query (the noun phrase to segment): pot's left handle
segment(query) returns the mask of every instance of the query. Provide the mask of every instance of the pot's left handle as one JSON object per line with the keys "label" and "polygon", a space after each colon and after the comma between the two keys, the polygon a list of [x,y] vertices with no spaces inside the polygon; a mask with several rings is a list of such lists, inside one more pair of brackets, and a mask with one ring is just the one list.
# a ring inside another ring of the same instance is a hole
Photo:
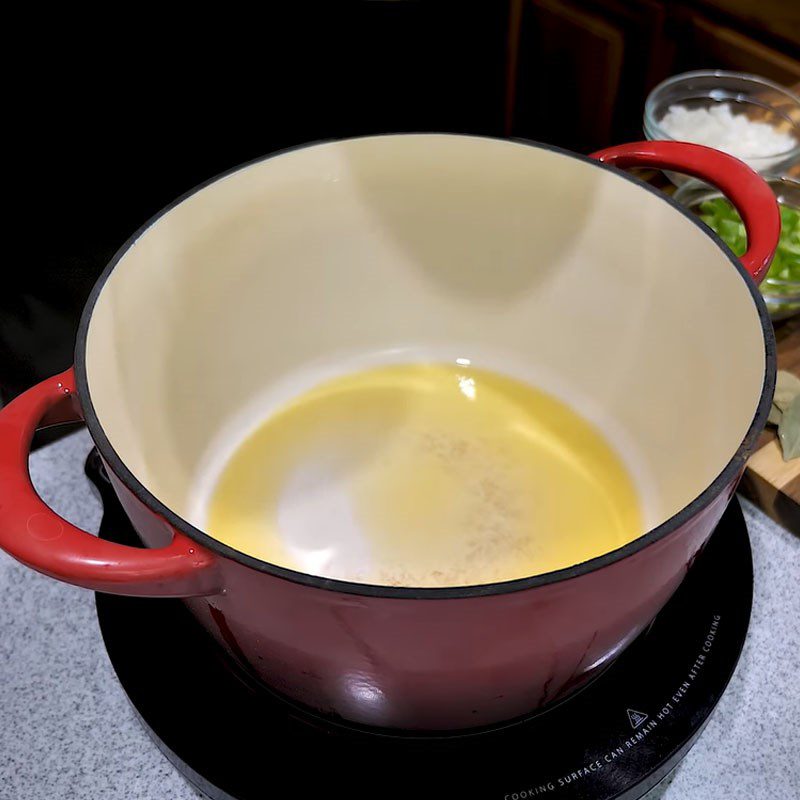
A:
{"label": "pot's left handle", "polygon": [[31,440],[36,429],[55,423],[82,419],[76,395],[74,374],[72,368],[31,388],[0,410],[0,548],[31,568],[65,582],[100,591],[133,596],[186,597],[216,594],[222,590],[217,560],[213,554],[178,532],[168,546],[154,549],[131,547],[102,540],[68,522],[47,506],[37,494],[31,482],[28,467]]}

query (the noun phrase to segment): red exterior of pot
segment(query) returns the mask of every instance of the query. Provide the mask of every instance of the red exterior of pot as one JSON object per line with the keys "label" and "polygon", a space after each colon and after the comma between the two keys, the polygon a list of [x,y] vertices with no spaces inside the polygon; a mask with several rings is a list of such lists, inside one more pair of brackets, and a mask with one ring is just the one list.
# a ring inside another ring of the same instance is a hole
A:
{"label": "red exterior of pot", "polygon": [[[733,492],[768,412],[775,371],[770,325],[762,302],[757,300],[766,344],[765,377],[757,413],[743,442],[721,475],[709,487],[699,487],[699,498],[653,532],[617,552],[552,575],[472,590],[388,591],[373,586],[348,594],[346,585],[306,576],[282,577],[280,569],[238,556],[180,520],[137,482],[104,439],[101,421],[88,417],[114,489],[147,548],[132,548],[96,539],[55,514],[35,493],[27,469],[30,442],[37,427],[81,416],[72,369],[40,383],[0,411],[0,547],[25,564],[55,578],[97,590],[133,595],[183,597],[201,624],[250,672],[291,699],[325,712],[368,725],[414,729],[454,729],[484,725],[524,715],[561,698],[599,672],[643,630],[672,595],[717,524]],[[694,145],[652,141],[611,149],[595,156],[612,164],[674,169],[703,177],[722,187],[740,209],[747,228],[749,248],[741,260],[755,281],[763,275],[778,242],[780,219],[773,194],[757,175],[731,157]],[[90,409],[88,387],[82,384],[77,393]]]}
{"label": "red exterior of pot", "polygon": [[[626,558],[574,578],[506,594],[448,599],[412,599],[346,594],[291,582],[218,555],[224,593],[186,601],[196,618],[234,658],[265,683],[290,698],[323,712],[368,725],[414,729],[454,729],[489,724],[523,715],[559,699],[598,673],[648,625],[678,586],[718,522],[734,491],[736,480],[727,485],[711,503],[670,534]],[[150,547],[163,547],[169,542],[168,523],[153,516],[133,493],[109,470],[113,486],[143,541]]]}

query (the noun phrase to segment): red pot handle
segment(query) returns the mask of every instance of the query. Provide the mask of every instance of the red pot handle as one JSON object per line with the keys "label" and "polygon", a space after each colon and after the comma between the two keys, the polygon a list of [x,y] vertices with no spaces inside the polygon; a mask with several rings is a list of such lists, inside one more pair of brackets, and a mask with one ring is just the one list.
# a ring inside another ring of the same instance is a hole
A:
{"label": "red pot handle", "polygon": [[220,593],[221,587],[216,556],[178,532],[167,547],[155,549],[131,547],[102,540],[69,523],[47,506],[37,494],[30,480],[28,462],[32,437],[38,428],[57,423],[82,419],[76,395],[74,374],[71,369],[37,384],[0,411],[0,548],[31,568],[65,582],[100,591],[133,596],[186,597]]}
{"label": "red pot handle", "polygon": [[747,235],[748,247],[740,260],[747,271],[758,285],[767,272],[779,240],[781,223],[776,199],[772,191],[763,179],[745,163],[725,153],[697,144],[668,141],[642,141],[615,146],[593,153],[592,157],[604,163],[622,168],[647,167],[671,170],[696,177],[718,188],[733,204],[742,218]]}

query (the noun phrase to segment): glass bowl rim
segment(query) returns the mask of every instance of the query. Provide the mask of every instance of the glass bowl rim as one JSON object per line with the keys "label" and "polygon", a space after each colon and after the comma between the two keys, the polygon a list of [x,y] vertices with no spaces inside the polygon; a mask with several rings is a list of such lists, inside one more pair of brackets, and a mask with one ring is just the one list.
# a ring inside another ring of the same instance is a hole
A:
{"label": "glass bowl rim", "polygon": [[[644,129],[648,137],[659,140],[676,141],[666,133],[655,118],[655,105],[659,95],[667,88],[671,86],[693,78],[731,78],[746,81],[758,86],[771,89],[786,97],[800,111],[800,97],[790,89],[775,82],[752,73],[715,69],[717,70],[696,70],[679,73],[669,77],[657,84],[649,93],[646,99],[644,109]],[[758,156],[747,159],[756,162],[760,160],[775,159],[788,160],[796,155],[800,155],[800,138],[796,138],[796,145],[787,150],[765,156]],[[800,134],[800,123],[790,119],[799,134]]]}

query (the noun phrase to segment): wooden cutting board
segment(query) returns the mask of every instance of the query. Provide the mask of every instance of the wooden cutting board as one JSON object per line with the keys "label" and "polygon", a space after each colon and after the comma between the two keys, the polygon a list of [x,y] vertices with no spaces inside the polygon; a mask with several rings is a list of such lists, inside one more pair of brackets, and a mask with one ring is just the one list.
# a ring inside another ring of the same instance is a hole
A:
{"label": "wooden cutting board", "polygon": [[[740,491],[780,524],[800,535],[800,458],[784,462],[774,426],[770,427],[762,434],[756,451],[748,462],[745,474],[740,487]],[[787,370],[800,377],[800,316],[776,324],[777,360],[779,369]]]}

